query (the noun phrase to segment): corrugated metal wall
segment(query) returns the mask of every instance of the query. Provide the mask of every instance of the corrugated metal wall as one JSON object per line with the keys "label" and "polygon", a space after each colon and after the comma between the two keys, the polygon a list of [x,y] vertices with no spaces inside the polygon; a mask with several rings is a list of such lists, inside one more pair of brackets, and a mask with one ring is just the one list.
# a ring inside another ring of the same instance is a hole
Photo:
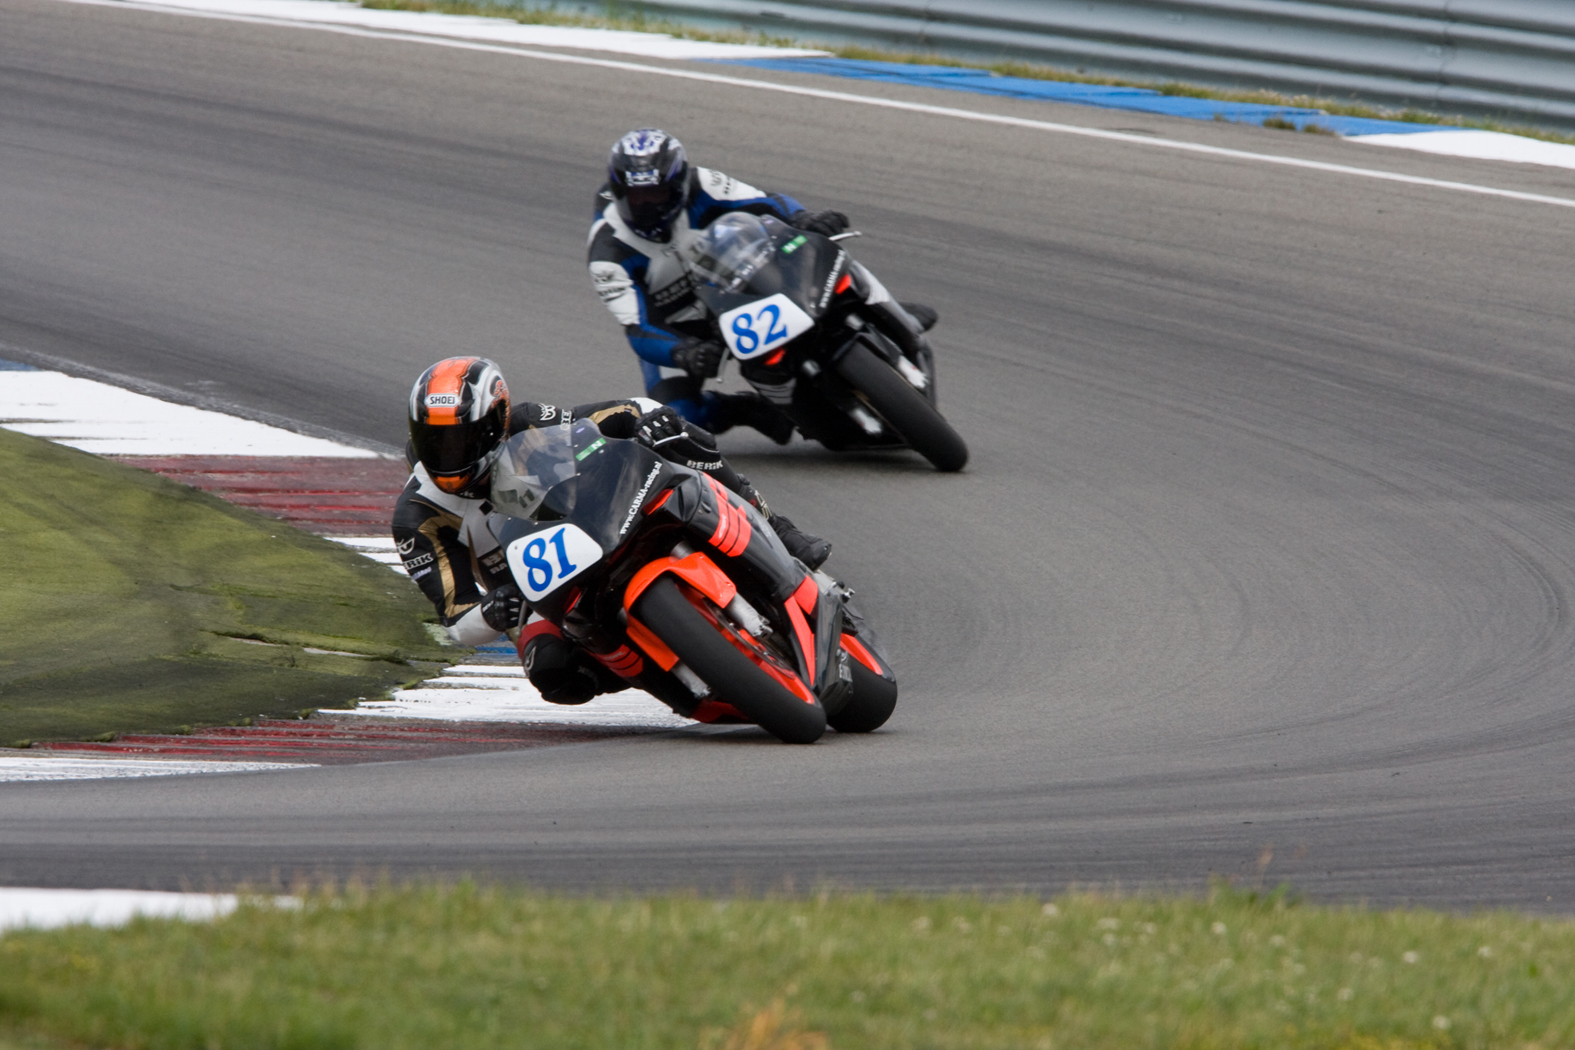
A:
{"label": "corrugated metal wall", "polygon": [[952,0],[779,2],[775,0],[643,0],[616,8],[827,42],[854,42],[973,58],[1020,59],[1092,71],[1235,86],[1266,86],[1297,93],[1360,97],[1388,105],[1419,105],[1448,112],[1497,113],[1575,126],[1575,0],[1349,0],[1343,3],[1288,0]]}

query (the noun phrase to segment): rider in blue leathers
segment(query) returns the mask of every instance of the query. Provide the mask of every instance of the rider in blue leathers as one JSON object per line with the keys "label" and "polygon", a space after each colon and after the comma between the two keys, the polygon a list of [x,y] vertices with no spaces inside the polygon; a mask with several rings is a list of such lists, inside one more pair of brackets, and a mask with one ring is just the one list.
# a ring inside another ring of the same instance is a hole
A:
{"label": "rider in blue leathers", "polygon": [[[715,341],[706,311],[694,295],[692,280],[679,255],[696,233],[724,214],[739,211],[775,216],[800,229],[831,236],[848,229],[848,217],[837,211],[810,212],[787,195],[764,192],[715,170],[691,166],[679,141],[661,130],[641,129],[629,132],[612,147],[607,181],[600,191],[588,246],[589,269],[597,294],[622,326],[640,361],[648,396],[672,406],[686,419],[715,434],[746,424],[784,444],[793,434],[793,423],[780,409],[755,394],[724,394],[702,388],[705,380],[717,374],[726,350]],[[908,324],[916,331],[934,324],[934,311],[906,303]]]}

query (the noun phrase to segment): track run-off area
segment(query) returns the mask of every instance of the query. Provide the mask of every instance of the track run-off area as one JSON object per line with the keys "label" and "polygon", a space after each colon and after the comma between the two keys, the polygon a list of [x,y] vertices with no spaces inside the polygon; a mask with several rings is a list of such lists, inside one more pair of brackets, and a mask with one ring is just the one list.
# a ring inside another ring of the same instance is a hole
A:
{"label": "track run-off area", "polygon": [[568,889],[816,886],[1057,891],[1076,885],[1198,889],[1211,872],[1290,884],[1322,900],[1575,908],[1575,622],[1575,300],[1568,246],[1575,237],[1575,172],[1365,148],[1329,137],[731,67],[710,63],[475,46],[50,0],[0,0],[0,357],[186,391],[194,402],[399,447],[408,384],[433,359],[464,352],[496,358],[518,397],[566,405],[640,392],[634,360],[584,272],[584,238],[608,145],[630,126],[659,125],[681,137],[696,162],[850,215],[866,236],[850,247],[899,297],[934,304],[942,406],[974,453],[963,475],[939,476],[911,455],[847,457],[730,432],[722,445],[781,511],[837,544],[829,568],[852,585],[890,648],[903,693],[886,730],[794,749],[749,729],[682,730],[524,751],[217,776],[0,784],[0,885],[177,889],[358,872],[408,877],[476,875]]}

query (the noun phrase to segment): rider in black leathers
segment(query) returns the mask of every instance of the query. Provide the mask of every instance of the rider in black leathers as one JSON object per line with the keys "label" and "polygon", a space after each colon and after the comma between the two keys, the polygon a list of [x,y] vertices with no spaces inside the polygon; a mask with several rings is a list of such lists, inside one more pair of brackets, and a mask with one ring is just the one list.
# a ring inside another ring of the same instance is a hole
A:
{"label": "rider in black leathers", "polygon": [[463,645],[482,645],[506,633],[515,640],[527,675],[545,699],[558,703],[583,703],[599,692],[623,688],[621,681],[577,646],[564,639],[553,624],[532,614],[524,623],[525,598],[510,577],[503,551],[487,526],[490,468],[508,435],[527,429],[561,423],[564,418],[592,420],[606,436],[635,439],[669,460],[702,471],[751,503],[768,521],[791,553],[813,568],[822,564],[831,551],[829,542],[801,532],[784,515],[774,514],[751,483],[724,460],[709,433],[681,419],[674,410],[643,398],[610,401],[564,409],[533,402],[511,403],[498,366],[484,358],[451,358],[433,365],[417,381],[410,398],[411,443],[407,453],[413,471],[392,515],[392,535],[406,571],[433,604],[451,639]]}

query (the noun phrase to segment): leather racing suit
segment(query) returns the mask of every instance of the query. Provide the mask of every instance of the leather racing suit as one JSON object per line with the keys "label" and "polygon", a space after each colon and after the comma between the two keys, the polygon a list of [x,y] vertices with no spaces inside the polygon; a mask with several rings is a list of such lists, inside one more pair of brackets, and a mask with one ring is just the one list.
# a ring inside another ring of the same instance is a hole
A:
{"label": "leather racing suit", "polygon": [[[392,520],[392,535],[405,570],[433,604],[452,641],[472,647],[497,640],[502,634],[482,616],[485,593],[512,583],[504,552],[486,524],[493,507],[483,494],[450,494],[439,489],[418,461],[396,504]],[[596,403],[567,409],[531,402],[516,404],[509,413],[508,433],[561,424],[566,414],[570,420],[590,419],[608,437],[633,438],[645,414],[661,407],[650,399],[637,398]],[[667,459],[704,472],[751,503],[779,530],[793,527],[783,516],[774,515],[746,478],[736,472],[717,451],[711,434],[689,423],[677,441],[666,441],[652,449]],[[550,645],[563,650],[568,644],[553,624],[532,613],[522,628],[509,631],[529,674],[539,654],[531,650]],[[609,672],[602,674],[588,658],[581,663],[599,676],[601,692],[622,687]],[[551,658],[561,662],[565,657],[558,651]]]}
{"label": "leather racing suit", "polygon": [[606,186],[600,191],[588,241],[588,268],[598,296],[621,325],[640,362],[648,396],[671,406],[688,420],[717,434],[744,420],[738,413],[745,405],[754,412],[772,412],[752,396],[726,395],[702,390],[702,382],[674,365],[673,350],[690,340],[714,337],[707,311],[694,294],[692,281],[679,256],[699,231],[723,215],[738,211],[774,216],[785,221],[806,209],[786,195],[765,192],[714,170],[695,166],[690,168],[688,206],[675,219],[667,242],[651,241],[633,232],[623,221]]}

